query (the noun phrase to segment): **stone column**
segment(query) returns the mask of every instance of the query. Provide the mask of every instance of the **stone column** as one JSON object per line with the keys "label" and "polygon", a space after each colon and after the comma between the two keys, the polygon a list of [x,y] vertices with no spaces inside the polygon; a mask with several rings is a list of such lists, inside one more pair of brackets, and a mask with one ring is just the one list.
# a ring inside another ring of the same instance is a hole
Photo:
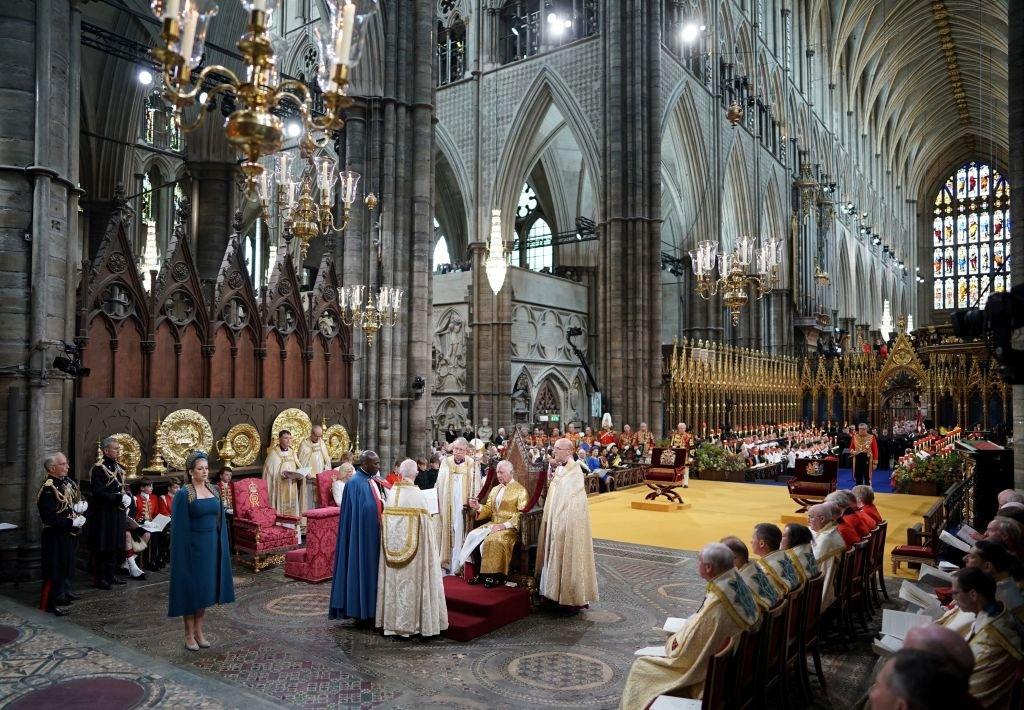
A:
{"label": "stone column", "polygon": [[468,369],[472,420],[476,426],[485,416],[489,419],[493,430],[503,427],[510,432],[512,423],[511,390],[511,340],[512,274],[510,269],[502,288],[496,295],[491,290],[484,267],[486,251],[483,241],[474,241],[468,246],[472,263],[472,290],[470,296],[471,365]]}
{"label": "stone column", "polygon": [[[1010,3],[1009,18],[1008,64],[1009,68],[1009,116],[1010,184],[1014,186],[1024,185],[1024,87],[1024,13],[1024,3]],[[1024,384],[1015,384],[1012,388],[1013,434],[1014,440],[1014,475],[1016,488],[1024,490]],[[1011,236],[1013,253],[1011,281],[1018,294],[1024,281],[1024,263],[1020,257],[1024,248],[1024,234],[1017,228]],[[1013,348],[1018,351],[1024,350],[1024,328],[1018,328],[1013,335]],[[1010,205],[1014,223],[1018,223],[1021,210],[1019,199]]]}
{"label": "stone column", "polygon": [[599,346],[599,381],[603,389],[605,411],[611,411],[616,422],[652,422],[659,437],[662,418],[660,270],[661,195],[660,116],[661,51],[660,47],[661,3],[650,0],[625,0],[607,5],[603,18],[605,92],[603,98],[605,125],[603,160],[603,218],[600,225],[601,299],[600,324],[611,326]]}
{"label": "stone column", "polygon": [[39,0],[0,4],[0,63],[11,70],[0,73],[0,92],[4,97],[0,127],[0,189],[5,207],[0,223],[0,301],[6,326],[0,336],[0,356],[5,363],[27,365],[21,373],[0,379],[0,401],[17,403],[0,411],[0,429],[9,435],[0,464],[0,480],[5,494],[0,499],[0,517],[19,526],[18,535],[5,543],[20,542],[18,575],[30,577],[37,573],[40,524],[35,508],[36,495],[44,475],[42,464],[46,454],[65,447],[70,422],[65,420],[65,382],[49,368],[55,351],[47,343],[65,337],[69,313],[67,293],[77,287],[74,241],[77,237],[76,214],[68,214],[77,201],[77,154],[72,152],[68,137],[78,130],[77,122],[79,46],[71,0]]}

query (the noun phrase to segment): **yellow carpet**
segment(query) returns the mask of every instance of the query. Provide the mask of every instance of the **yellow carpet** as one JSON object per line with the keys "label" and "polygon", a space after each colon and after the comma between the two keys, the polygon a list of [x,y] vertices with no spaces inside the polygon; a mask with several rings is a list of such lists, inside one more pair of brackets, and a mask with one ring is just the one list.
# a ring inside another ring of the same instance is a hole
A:
{"label": "yellow carpet", "polygon": [[[754,525],[760,522],[772,522],[781,526],[781,516],[794,514],[797,507],[790,498],[786,486],[777,486],[693,480],[688,489],[678,489],[690,508],[673,512],[657,512],[631,509],[630,502],[642,500],[650,490],[644,486],[593,496],[589,499],[593,538],[694,551],[727,535],[736,535],[748,544]],[[887,575],[891,570],[889,554],[894,546],[905,543],[907,528],[921,521],[923,515],[937,498],[900,494],[876,494],[876,506],[889,522],[886,545],[885,568]]]}

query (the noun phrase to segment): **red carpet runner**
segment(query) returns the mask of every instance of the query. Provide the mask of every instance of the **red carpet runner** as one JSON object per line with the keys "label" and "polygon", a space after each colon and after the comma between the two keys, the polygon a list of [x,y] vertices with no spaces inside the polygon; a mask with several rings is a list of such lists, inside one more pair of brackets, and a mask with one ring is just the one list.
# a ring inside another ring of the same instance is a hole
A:
{"label": "red carpet runner", "polygon": [[449,638],[459,641],[468,641],[484,635],[527,616],[531,611],[529,590],[523,588],[497,587],[488,589],[481,585],[469,585],[462,577],[444,576],[444,584],[449,620],[449,628],[442,633]]}

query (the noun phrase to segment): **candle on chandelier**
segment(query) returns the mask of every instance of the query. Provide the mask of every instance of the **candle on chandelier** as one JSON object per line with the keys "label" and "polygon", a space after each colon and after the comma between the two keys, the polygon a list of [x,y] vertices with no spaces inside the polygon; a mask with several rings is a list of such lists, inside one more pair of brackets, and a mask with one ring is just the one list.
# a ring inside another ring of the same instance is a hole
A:
{"label": "candle on chandelier", "polygon": [[176,19],[180,9],[180,0],[165,0],[161,17],[163,19]]}
{"label": "candle on chandelier", "polygon": [[199,16],[194,9],[186,12],[186,21],[182,35],[180,47],[180,54],[184,59],[187,65],[191,58],[195,37]]}
{"label": "candle on chandelier", "polygon": [[342,7],[341,26],[341,30],[336,37],[335,52],[335,61],[339,64],[348,65],[354,27],[355,5],[351,3],[347,3]]}

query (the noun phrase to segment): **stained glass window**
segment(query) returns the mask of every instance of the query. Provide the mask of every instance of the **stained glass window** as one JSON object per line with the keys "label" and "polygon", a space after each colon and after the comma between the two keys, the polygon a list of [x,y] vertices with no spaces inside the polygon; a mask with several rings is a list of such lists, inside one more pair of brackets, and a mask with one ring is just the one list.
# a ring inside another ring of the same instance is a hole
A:
{"label": "stained glass window", "polygon": [[936,310],[983,307],[991,293],[1010,289],[1010,187],[1004,176],[986,164],[970,161],[950,176],[935,197],[932,226],[933,284],[933,305]]}

